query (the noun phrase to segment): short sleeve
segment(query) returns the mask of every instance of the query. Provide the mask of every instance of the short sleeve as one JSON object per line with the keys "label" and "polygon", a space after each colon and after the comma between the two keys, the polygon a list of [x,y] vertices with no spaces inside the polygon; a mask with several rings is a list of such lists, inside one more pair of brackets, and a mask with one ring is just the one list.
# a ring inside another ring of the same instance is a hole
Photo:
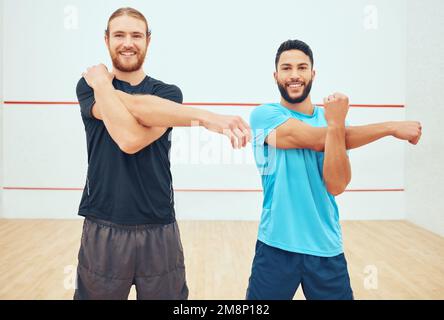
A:
{"label": "short sleeve", "polygon": [[183,96],[181,91],[180,88],[174,85],[164,85],[154,92],[154,95],[177,103],[182,104],[183,100]]}
{"label": "short sleeve", "polygon": [[87,84],[86,80],[82,77],[78,82],[77,84],[76,91],[77,97],[80,107],[82,117],[88,119],[95,119],[92,114],[92,108],[95,102],[94,92],[92,88]]}
{"label": "short sleeve", "polygon": [[250,118],[250,125],[252,130],[254,142],[257,145],[263,145],[269,133],[289,119],[290,115],[287,113],[280,107],[276,105],[261,105],[252,111]]}

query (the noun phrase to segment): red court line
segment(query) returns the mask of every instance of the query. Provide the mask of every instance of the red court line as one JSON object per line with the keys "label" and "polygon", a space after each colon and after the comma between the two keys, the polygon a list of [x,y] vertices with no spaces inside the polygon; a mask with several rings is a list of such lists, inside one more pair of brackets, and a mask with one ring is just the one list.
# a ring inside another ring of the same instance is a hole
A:
{"label": "red court line", "polygon": [[[359,108],[405,108],[405,105],[383,104],[350,104],[350,107]],[[325,105],[321,104],[315,104],[322,107]]]}
{"label": "red court line", "polygon": [[[229,106],[236,107],[252,107],[261,105],[263,103],[251,103],[221,102],[186,102],[182,105],[193,106],[226,106],[231,107]],[[4,101],[3,103],[6,105],[78,105],[78,102],[67,102],[45,101]],[[385,104],[351,104],[350,107],[361,108],[405,108],[405,105]],[[315,104],[319,106],[323,106],[323,104]]]}
{"label": "red court line", "polygon": [[[179,188],[173,190],[176,192],[229,192],[233,193],[240,192],[262,192],[262,189],[187,189]],[[38,191],[83,191],[83,188],[70,188],[48,187],[3,187],[3,190],[15,190]],[[394,189],[387,188],[389,189],[347,189],[346,192],[404,192],[406,189]]]}
{"label": "red court line", "polygon": [[59,188],[51,187],[53,188],[49,187],[3,187],[3,190],[17,190],[36,191],[83,191],[83,188],[63,188],[57,187]]}
{"label": "red court line", "polygon": [[[260,189],[174,189],[174,191],[179,192],[261,192],[264,190]],[[348,192],[401,192],[406,191],[403,189],[349,189],[344,191]]]}
{"label": "red court line", "polygon": [[77,105],[80,103],[76,102],[67,102],[47,101],[4,101],[3,103],[7,105]]}
{"label": "red court line", "polygon": [[175,192],[262,192],[262,189],[182,189],[178,188],[180,189],[174,189]]}
{"label": "red court line", "polygon": [[244,106],[248,107],[253,106],[258,106],[262,104],[263,103],[225,103],[219,102],[221,103],[217,103],[211,102],[213,103],[197,102],[186,102],[182,104],[184,105],[193,106]]}

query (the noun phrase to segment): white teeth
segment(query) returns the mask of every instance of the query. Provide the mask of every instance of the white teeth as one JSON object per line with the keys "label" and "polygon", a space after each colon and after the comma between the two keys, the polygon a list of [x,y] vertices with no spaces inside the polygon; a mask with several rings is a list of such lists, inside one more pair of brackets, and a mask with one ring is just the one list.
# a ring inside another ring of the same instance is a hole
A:
{"label": "white teeth", "polygon": [[130,56],[135,55],[135,52],[121,52],[122,55],[126,56]]}
{"label": "white teeth", "polygon": [[291,88],[295,88],[300,87],[303,85],[300,83],[296,83],[298,84],[290,84],[289,87]]}

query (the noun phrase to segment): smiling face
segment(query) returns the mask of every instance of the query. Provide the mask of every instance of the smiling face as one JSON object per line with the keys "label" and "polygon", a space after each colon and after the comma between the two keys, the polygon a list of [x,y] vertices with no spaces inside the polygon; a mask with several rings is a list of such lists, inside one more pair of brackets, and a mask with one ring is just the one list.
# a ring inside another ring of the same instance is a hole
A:
{"label": "smiling face", "polygon": [[112,61],[114,68],[123,72],[131,72],[139,70],[142,66],[144,62],[150,40],[147,30],[147,26],[145,22],[137,18],[126,15],[122,15],[115,18],[110,21],[105,39]]}
{"label": "smiling face", "polygon": [[283,99],[292,104],[304,102],[303,101],[307,98],[310,93],[313,80],[315,76],[315,72],[312,68],[310,57],[300,50],[293,49],[282,52],[276,67],[277,69],[274,75],[279,90]]}

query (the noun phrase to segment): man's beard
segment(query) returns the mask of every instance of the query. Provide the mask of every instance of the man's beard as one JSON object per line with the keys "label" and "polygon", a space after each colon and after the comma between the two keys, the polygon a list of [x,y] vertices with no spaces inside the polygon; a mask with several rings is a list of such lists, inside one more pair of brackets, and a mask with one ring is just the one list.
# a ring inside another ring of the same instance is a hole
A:
{"label": "man's beard", "polygon": [[113,65],[114,68],[120,71],[125,72],[133,72],[139,70],[142,66],[144,62],[146,54],[146,51],[141,53],[136,53],[137,62],[130,64],[125,64],[120,61],[118,52],[114,53],[111,53],[111,57]]}
{"label": "man's beard", "polygon": [[312,85],[312,80],[310,80],[307,85],[304,85],[304,89],[301,96],[296,98],[291,98],[287,91],[286,87],[278,82],[277,85],[283,99],[289,103],[292,104],[300,103],[304,101],[308,96],[310,93]]}

